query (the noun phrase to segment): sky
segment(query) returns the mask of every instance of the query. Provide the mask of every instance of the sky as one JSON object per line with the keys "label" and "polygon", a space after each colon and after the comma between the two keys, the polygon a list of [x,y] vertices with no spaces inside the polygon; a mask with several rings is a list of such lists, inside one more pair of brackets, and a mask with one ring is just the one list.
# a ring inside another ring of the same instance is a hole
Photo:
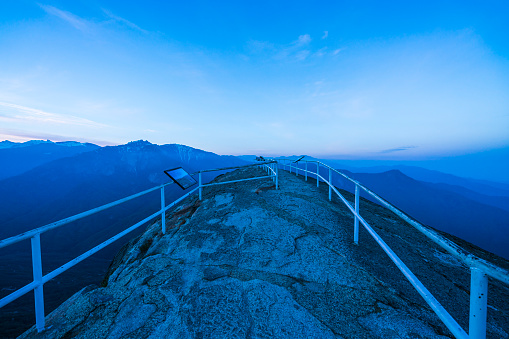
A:
{"label": "sky", "polygon": [[104,145],[115,145],[141,139],[159,144],[178,143],[222,154],[288,155],[293,154],[349,158],[408,159],[455,156],[488,150],[509,147],[509,5],[506,1],[336,1],[332,2],[276,1],[146,1],[142,2],[89,0],[85,1],[20,1],[0,1],[0,140],[23,141],[43,138],[55,141],[73,140]]}

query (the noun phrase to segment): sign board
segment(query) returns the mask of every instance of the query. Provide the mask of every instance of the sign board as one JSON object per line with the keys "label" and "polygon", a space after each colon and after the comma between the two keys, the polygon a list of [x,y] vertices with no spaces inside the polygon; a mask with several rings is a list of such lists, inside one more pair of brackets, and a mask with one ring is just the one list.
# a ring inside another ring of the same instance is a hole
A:
{"label": "sign board", "polygon": [[166,170],[163,172],[167,175],[184,190],[198,183],[196,181],[189,173],[187,173],[183,168],[180,167],[172,169]]}

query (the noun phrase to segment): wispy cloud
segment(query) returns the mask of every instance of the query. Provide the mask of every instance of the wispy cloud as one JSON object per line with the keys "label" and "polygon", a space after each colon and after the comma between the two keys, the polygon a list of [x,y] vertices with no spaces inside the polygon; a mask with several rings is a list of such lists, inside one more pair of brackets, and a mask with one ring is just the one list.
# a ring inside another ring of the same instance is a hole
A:
{"label": "wispy cloud", "polygon": [[308,50],[304,50],[302,51],[298,51],[300,52],[296,53],[295,57],[299,60],[304,60],[309,56],[311,52]]}
{"label": "wispy cloud", "polygon": [[305,34],[299,36],[297,40],[294,41],[289,44],[280,46],[276,48],[276,52],[275,57],[277,59],[296,59],[301,61],[306,59],[311,53],[308,48],[312,40],[309,34]]}
{"label": "wispy cloud", "polygon": [[338,48],[340,49],[335,49],[332,53],[333,55],[337,55],[338,54],[345,49],[343,48]]}
{"label": "wispy cloud", "polygon": [[39,4],[40,7],[47,13],[55,16],[65,21],[71,25],[75,28],[83,32],[89,32],[90,25],[88,21],[74,14],[67,11],[61,10],[55,7],[49,5],[45,5]]}
{"label": "wispy cloud", "polygon": [[106,125],[87,119],[73,116],[71,115],[65,115],[46,112],[41,110],[24,106],[4,102],[0,102],[0,120],[11,121],[34,121],[42,123],[69,125],[75,125],[93,127],[106,127]]}
{"label": "wispy cloud", "polygon": [[148,35],[148,31],[140,27],[134,23],[124,18],[117,15],[106,9],[102,9],[103,13],[111,20],[101,22],[101,20],[90,21],[80,17],[68,11],[62,10],[53,6],[38,4],[46,13],[57,17],[63,20],[75,28],[85,33],[88,33],[93,30],[98,28],[102,23],[111,22],[125,26],[143,33]]}
{"label": "wispy cloud", "polygon": [[311,53],[308,47],[312,40],[309,34],[301,35],[295,40],[287,44],[282,45],[278,45],[273,43],[262,41],[249,41],[248,46],[251,53],[264,55],[268,55],[274,59],[279,60],[286,60],[290,59],[305,60]]}
{"label": "wispy cloud", "polygon": [[127,26],[132,29],[139,31],[145,34],[146,34],[150,33],[147,30],[143,29],[137,25],[130,21],[124,18],[120,17],[105,9],[102,9],[105,14],[110,18],[116,22]]}
{"label": "wispy cloud", "polygon": [[324,56],[327,52],[327,47],[324,47],[320,49],[314,53],[315,56],[320,57]]}
{"label": "wispy cloud", "polygon": [[303,34],[305,35],[300,35],[297,40],[293,43],[291,43],[297,47],[300,47],[306,45],[307,45],[311,42],[311,38],[309,34]]}
{"label": "wispy cloud", "polygon": [[[309,34],[304,34],[299,36],[296,40],[286,44],[276,44],[265,41],[249,41],[247,46],[250,53],[270,57],[276,60],[294,60],[303,61],[313,57],[322,57],[328,55],[336,55],[343,50],[343,48],[331,50],[327,46],[319,48],[315,47],[313,49],[313,40]],[[322,41],[328,37],[328,31],[325,31],[323,36],[321,37]]]}
{"label": "wispy cloud", "polygon": [[380,151],[379,152],[379,153],[384,154],[398,152],[404,151],[417,148],[417,146],[403,146],[401,147],[393,148]]}

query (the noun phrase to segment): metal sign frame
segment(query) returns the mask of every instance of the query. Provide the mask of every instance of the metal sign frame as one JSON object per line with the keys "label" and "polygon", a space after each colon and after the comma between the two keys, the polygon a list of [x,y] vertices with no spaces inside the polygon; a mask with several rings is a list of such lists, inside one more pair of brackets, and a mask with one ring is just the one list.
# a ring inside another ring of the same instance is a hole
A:
{"label": "metal sign frame", "polygon": [[163,172],[167,175],[180,187],[184,190],[198,183],[197,182],[187,171],[186,171],[181,167],[170,169]]}

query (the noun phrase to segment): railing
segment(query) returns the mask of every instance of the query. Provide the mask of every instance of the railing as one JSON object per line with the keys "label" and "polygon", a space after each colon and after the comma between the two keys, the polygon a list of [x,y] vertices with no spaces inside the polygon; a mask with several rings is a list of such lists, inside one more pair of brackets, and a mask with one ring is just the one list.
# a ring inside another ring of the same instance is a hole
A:
{"label": "railing", "polygon": [[[202,200],[202,193],[203,187],[233,183],[243,181],[269,178],[275,182],[277,189],[278,183],[278,169],[276,165],[276,161],[270,161],[259,164],[204,170],[191,174],[194,175],[198,174],[199,180],[199,185],[181,197],[166,206],[165,199],[165,187],[174,183],[173,182],[161,185],[87,211],[20,234],[0,241],[0,248],[6,247],[27,239],[31,239],[33,278],[32,282],[6,296],[0,300],[0,308],[19,298],[34,289],[36,324],[37,332],[42,332],[45,327],[44,296],[43,287],[44,284],[107,246],[158,216],[161,216],[161,220],[162,234],[166,233],[165,213],[169,209],[193,193],[199,190],[199,199]],[[40,235],[46,232],[99,212],[113,207],[158,190],[161,192],[161,209],[77,257],[47,274],[43,276],[42,267]],[[230,170],[253,166],[258,166],[266,169],[268,175],[231,181],[203,184],[202,181],[202,173],[206,172]]]}
{"label": "railing", "polygon": [[[456,338],[486,339],[487,300],[488,288],[488,275],[509,285],[509,271],[494,265],[465,251],[453,242],[412,219],[357,181],[329,166],[319,161],[313,161],[299,160],[305,163],[304,169],[300,168],[290,159],[278,159],[278,164],[288,169],[291,174],[293,168],[297,177],[299,172],[304,172],[306,182],[309,173],[315,175],[318,188],[321,180],[329,186],[329,200],[332,200],[332,190],[354,215],[354,243],[358,245],[359,233],[359,221],[381,247],[398,268],[443,322]],[[470,305],[469,322],[469,334],[466,333],[456,321],[435,298],[410,270],[373,229],[359,214],[359,187],[401,218],[458,259],[471,269]],[[355,200],[354,207],[343,197],[332,183],[332,171],[336,173],[355,184]],[[320,165],[328,169],[328,181],[320,174]],[[308,163],[316,164],[316,172],[308,170]]]}
{"label": "railing", "polygon": [[[170,183],[158,186],[116,201],[1,241],[0,248],[31,238],[33,281],[27,285],[0,299],[0,308],[33,290],[35,299],[36,327],[39,332],[43,331],[45,326],[44,311],[44,298],[43,285],[60,274],[154,218],[161,216],[162,233],[166,234],[165,212],[176,204],[197,191],[201,201],[203,187],[226,184],[250,180],[269,178],[274,181],[277,189],[279,184],[278,179],[279,166],[288,167],[290,174],[294,168],[296,175],[303,171],[306,181],[309,173],[315,175],[318,188],[321,180],[329,186],[329,200],[331,200],[333,191],[354,215],[354,243],[358,245],[359,237],[359,221],[414,287],[453,334],[457,338],[486,338],[486,331],[488,275],[509,285],[509,272],[471,254],[462,249],[454,243],[409,217],[357,181],[321,162],[300,160],[306,165],[304,169],[300,168],[288,159],[281,159],[258,164],[205,170],[191,174],[198,175],[200,185],[166,206],[164,190]],[[366,192],[386,207],[464,263],[471,268],[471,279],[469,336],[462,328],[373,229],[359,214],[359,188]],[[161,193],[161,209],[46,275],[42,275],[42,267],[40,237],[42,233],[55,229],[67,224],[142,196],[159,189]],[[202,173],[214,171],[231,170],[251,166],[258,166],[266,169],[267,175],[236,180],[204,184],[202,180]],[[336,173],[355,184],[355,203],[353,208],[332,183],[332,172]],[[329,176],[328,180],[320,174],[320,166],[327,167]],[[316,172],[308,170],[308,162],[316,165]]]}
{"label": "railing", "polygon": [[[271,178],[275,183],[277,190],[278,186],[278,173],[277,161],[267,161],[269,162],[264,162],[260,164],[256,164],[248,165],[233,167],[228,167],[215,169],[203,170],[190,174],[194,175],[198,174],[199,178],[199,199],[202,200],[202,188],[205,187],[224,184],[229,183],[233,183],[242,181],[262,179],[265,178]],[[242,179],[225,182],[221,182],[205,184],[202,184],[202,173],[215,171],[219,171],[236,169],[244,167],[251,167],[253,166],[257,166],[266,170],[268,176],[256,177],[252,178]]]}

